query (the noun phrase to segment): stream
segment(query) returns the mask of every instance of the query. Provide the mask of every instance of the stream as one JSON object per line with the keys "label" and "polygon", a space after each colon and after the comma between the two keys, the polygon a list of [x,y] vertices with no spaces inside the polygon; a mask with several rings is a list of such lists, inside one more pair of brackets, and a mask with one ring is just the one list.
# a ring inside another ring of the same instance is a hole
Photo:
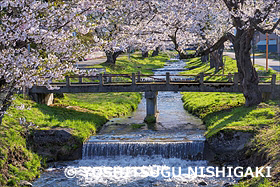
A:
{"label": "stream", "polygon": [[[43,187],[102,186],[151,187],[154,186],[169,186],[173,187],[182,186],[199,186],[203,185],[212,186],[225,186],[236,182],[236,178],[224,177],[210,177],[201,174],[209,172],[204,168],[211,166],[207,161],[203,159],[204,149],[205,136],[204,138],[205,127],[200,119],[188,113],[183,107],[180,93],[168,92],[158,92],[158,108],[159,114],[157,124],[151,128],[143,123],[146,113],[146,108],[145,97],[140,103],[137,110],[130,115],[122,118],[115,118],[106,123],[97,135],[91,137],[83,144],[83,154],[82,159],[69,162],[59,162],[55,163],[42,174],[40,178],[33,182],[33,186]],[[155,77],[169,71],[171,75],[177,74],[181,71],[184,71],[185,62],[177,60],[173,60],[167,62],[164,68],[154,70]],[[136,128],[132,124],[141,124]],[[176,78],[171,76],[171,79]]]}

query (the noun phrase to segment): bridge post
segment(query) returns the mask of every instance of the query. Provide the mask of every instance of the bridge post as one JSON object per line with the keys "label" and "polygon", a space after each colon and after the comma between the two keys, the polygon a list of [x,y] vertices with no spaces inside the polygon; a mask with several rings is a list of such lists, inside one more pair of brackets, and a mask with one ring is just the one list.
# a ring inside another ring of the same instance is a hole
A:
{"label": "bridge post", "polygon": [[202,71],[199,75],[199,82],[200,86],[199,84],[199,90],[203,92],[205,88],[204,83],[204,74]]}
{"label": "bridge post", "polygon": [[152,121],[156,122],[157,114],[157,98],[158,92],[145,92],[146,104],[146,116],[145,121],[148,122],[152,119]]}
{"label": "bridge post", "polygon": [[103,76],[101,72],[99,75],[99,86],[103,86]]}
{"label": "bridge post", "polygon": [[170,73],[168,72],[166,72],[166,84],[170,84]]}
{"label": "bridge post", "polygon": [[81,84],[83,82],[83,78],[80,74],[79,79],[79,83]]}
{"label": "bridge post", "polygon": [[233,77],[231,73],[229,73],[228,76],[228,82],[232,83],[233,82],[232,77]]}
{"label": "bridge post", "polygon": [[111,74],[107,75],[109,76],[108,81],[108,83],[112,83],[112,75]]}
{"label": "bridge post", "polygon": [[239,81],[239,78],[238,73],[234,73],[234,85],[237,86]]}
{"label": "bridge post", "polygon": [[67,87],[70,86],[70,80],[69,76],[65,76],[66,80],[66,85]]}
{"label": "bridge post", "polygon": [[107,83],[108,81],[106,72],[104,72],[103,77],[103,84]]}
{"label": "bridge post", "polygon": [[234,79],[233,77],[234,85],[234,90],[237,91],[238,89],[239,77],[238,73],[234,73]]}
{"label": "bridge post", "polygon": [[271,85],[275,85],[276,83],[276,74],[273,74],[272,77],[271,81]]}
{"label": "bridge post", "polygon": [[277,99],[277,95],[279,99],[279,93],[278,95],[275,87],[276,85],[276,74],[274,74],[272,75],[271,84],[271,92],[269,100],[270,99]]}
{"label": "bridge post", "polygon": [[204,83],[204,73],[203,72],[199,74],[199,83],[202,84]]}
{"label": "bridge post", "polygon": [[33,93],[35,94],[30,94],[30,95],[32,99],[33,100],[38,103],[40,104],[44,104],[49,105],[53,104],[54,98],[54,97],[53,93],[47,93],[49,94],[43,93]]}
{"label": "bridge post", "polygon": [[132,73],[132,85],[135,85],[136,84],[136,80],[135,73]]}
{"label": "bridge post", "polygon": [[141,82],[140,81],[141,72],[139,70],[137,73],[137,82]]}

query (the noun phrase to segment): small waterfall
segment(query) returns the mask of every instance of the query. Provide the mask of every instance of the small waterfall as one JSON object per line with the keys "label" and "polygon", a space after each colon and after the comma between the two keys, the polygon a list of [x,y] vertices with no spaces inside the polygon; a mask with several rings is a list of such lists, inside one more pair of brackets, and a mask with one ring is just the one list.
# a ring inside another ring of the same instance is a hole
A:
{"label": "small waterfall", "polygon": [[103,156],[108,157],[113,156],[154,156],[159,155],[165,158],[179,158],[193,160],[201,160],[203,156],[204,141],[175,142],[174,142],[116,142],[92,142],[90,141],[83,144],[83,154],[82,159],[92,159],[97,156]]}

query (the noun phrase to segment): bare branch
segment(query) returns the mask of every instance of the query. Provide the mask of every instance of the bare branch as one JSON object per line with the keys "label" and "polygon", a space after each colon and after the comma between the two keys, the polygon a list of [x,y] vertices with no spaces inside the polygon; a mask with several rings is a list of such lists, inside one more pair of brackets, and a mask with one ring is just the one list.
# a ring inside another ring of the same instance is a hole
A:
{"label": "bare branch", "polygon": [[278,20],[271,29],[266,29],[268,30],[260,28],[254,21],[251,21],[251,22],[253,25],[255,29],[264,34],[266,33],[270,34],[274,32],[273,31],[276,29],[280,22],[280,17]]}
{"label": "bare branch", "polygon": [[209,48],[205,50],[201,51],[196,51],[196,53],[195,54],[191,54],[185,55],[181,58],[183,59],[187,59],[191,58],[200,57],[205,55],[209,55],[208,54],[213,52],[218,49],[228,40],[230,40],[233,44],[235,41],[235,37],[234,35],[230,33],[227,33],[222,37],[213,45]]}
{"label": "bare branch", "polygon": [[232,2],[228,0],[223,0],[230,12],[232,10],[233,6],[234,6]]}

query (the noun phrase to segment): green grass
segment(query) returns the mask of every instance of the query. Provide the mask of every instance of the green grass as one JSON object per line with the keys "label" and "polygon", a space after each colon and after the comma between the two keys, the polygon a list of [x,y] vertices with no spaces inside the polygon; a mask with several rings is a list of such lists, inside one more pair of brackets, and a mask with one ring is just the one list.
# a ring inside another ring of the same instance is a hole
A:
{"label": "green grass", "polygon": [[119,56],[121,57],[117,58],[116,65],[114,66],[107,66],[105,63],[93,66],[88,66],[91,67],[106,68],[106,73],[119,74],[127,74],[136,73],[140,70],[142,74],[153,74],[152,69],[160,68],[164,66],[165,63],[169,58],[168,54],[164,53],[160,53],[158,56],[145,58],[143,60],[140,53],[136,52],[130,56],[130,58],[129,59],[127,55]]}
{"label": "green grass", "polygon": [[[279,83],[280,83],[280,73],[274,70],[269,68],[267,72],[265,68],[265,67],[259,65],[255,65],[255,67],[257,71],[259,76],[271,76],[272,74],[276,74],[276,82]],[[269,82],[272,80],[270,79],[261,78],[261,81],[268,82]]]}
{"label": "green grass", "polygon": [[[227,56],[224,56],[223,58],[225,62],[224,70],[220,70],[219,72],[215,73],[215,68],[210,68],[210,64],[207,62],[205,63],[201,62],[200,58],[194,58],[189,60],[186,65],[186,68],[190,68],[194,66],[198,66],[198,67],[191,70],[186,71],[181,73],[182,74],[198,74],[202,72],[206,74],[211,74],[213,75],[218,74],[218,75],[222,74],[226,75],[230,73],[233,74],[238,71],[237,68],[236,61],[231,58]],[[228,79],[226,77],[218,76],[206,76],[205,79],[207,81],[224,81]]]}
{"label": "green grass", "polygon": [[102,115],[106,118],[108,119],[114,117],[118,117],[129,114],[132,111],[136,109],[141,99],[141,94],[137,93],[107,93],[89,94],[79,93],[77,94],[65,94],[64,98],[57,101],[58,105],[62,104],[60,105],[77,106],[92,111],[97,114]]}
{"label": "green grass", "polygon": [[[183,74],[198,74],[202,72],[206,74],[217,75],[228,75],[229,73],[233,74],[238,72],[236,60],[234,60],[228,56],[224,56],[223,59],[225,64],[224,69],[221,70],[215,73],[215,68],[210,68],[210,64],[207,62],[205,63],[201,62],[200,58],[194,58],[189,60],[186,65],[186,68],[190,68],[194,66],[198,66],[199,67],[180,73]],[[266,72],[265,67],[259,65],[255,65],[255,67],[257,71],[259,76],[270,76],[275,73],[277,77],[277,81],[280,82],[280,74],[274,70],[270,69]],[[205,79],[207,81],[228,81],[227,77],[217,76],[206,76]],[[267,82],[272,80],[267,78],[262,78],[261,81]]]}
{"label": "green grass", "polygon": [[236,187],[269,187],[273,186],[273,184],[270,180],[269,182],[269,179],[265,178],[257,177],[259,178],[254,178],[250,180],[243,181],[233,186]]}
{"label": "green grass", "polygon": [[[25,118],[27,122],[31,122],[35,124],[41,128],[62,127],[69,128],[73,128],[74,134],[84,139],[91,133],[96,131],[97,128],[106,121],[106,117],[100,113],[95,112],[90,110],[86,111],[79,110],[79,108],[66,108],[68,105],[67,104],[62,107],[60,106],[49,106],[41,104],[38,104],[30,100],[25,100],[18,97],[14,103],[14,107],[9,108],[9,113],[5,117],[3,123],[5,125],[17,125],[19,121],[19,118]],[[14,108],[23,104],[27,109],[23,110],[19,110],[16,108]],[[106,115],[106,111],[102,111],[105,113]]]}
{"label": "green grass", "polygon": [[215,112],[223,110],[231,109],[231,108],[244,105],[245,101],[243,94],[239,93],[228,93],[216,92],[218,93],[202,92],[198,93],[194,92],[184,92],[182,98],[184,102],[184,108],[190,112],[201,118],[204,118],[208,115]]}
{"label": "green grass", "polygon": [[131,127],[134,129],[139,129],[143,127],[144,126],[146,125],[144,124],[131,124]]}
{"label": "green grass", "polygon": [[274,106],[269,106],[264,108],[252,107],[246,107],[242,106],[242,107],[233,108],[232,110],[228,111],[224,111],[208,115],[204,120],[207,127],[206,137],[210,137],[222,130],[230,130],[249,131],[253,131],[257,132],[257,131],[265,126],[271,125],[275,122],[273,119],[275,116]]}
{"label": "green grass", "polygon": [[275,111],[277,107],[270,105],[266,103],[262,103],[258,106],[252,107],[244,107],[244,98],[242,94],[222,93],[183,93],[183,100],[185,109],[201,118],[204,122],[207,127],[207,130],[205,134],[208,139],[210,137],[222,130],[229,130],[252,131],[256,131],[261,128],[265,125],[269,125],[275,123],[273,119],[276,115]]}

